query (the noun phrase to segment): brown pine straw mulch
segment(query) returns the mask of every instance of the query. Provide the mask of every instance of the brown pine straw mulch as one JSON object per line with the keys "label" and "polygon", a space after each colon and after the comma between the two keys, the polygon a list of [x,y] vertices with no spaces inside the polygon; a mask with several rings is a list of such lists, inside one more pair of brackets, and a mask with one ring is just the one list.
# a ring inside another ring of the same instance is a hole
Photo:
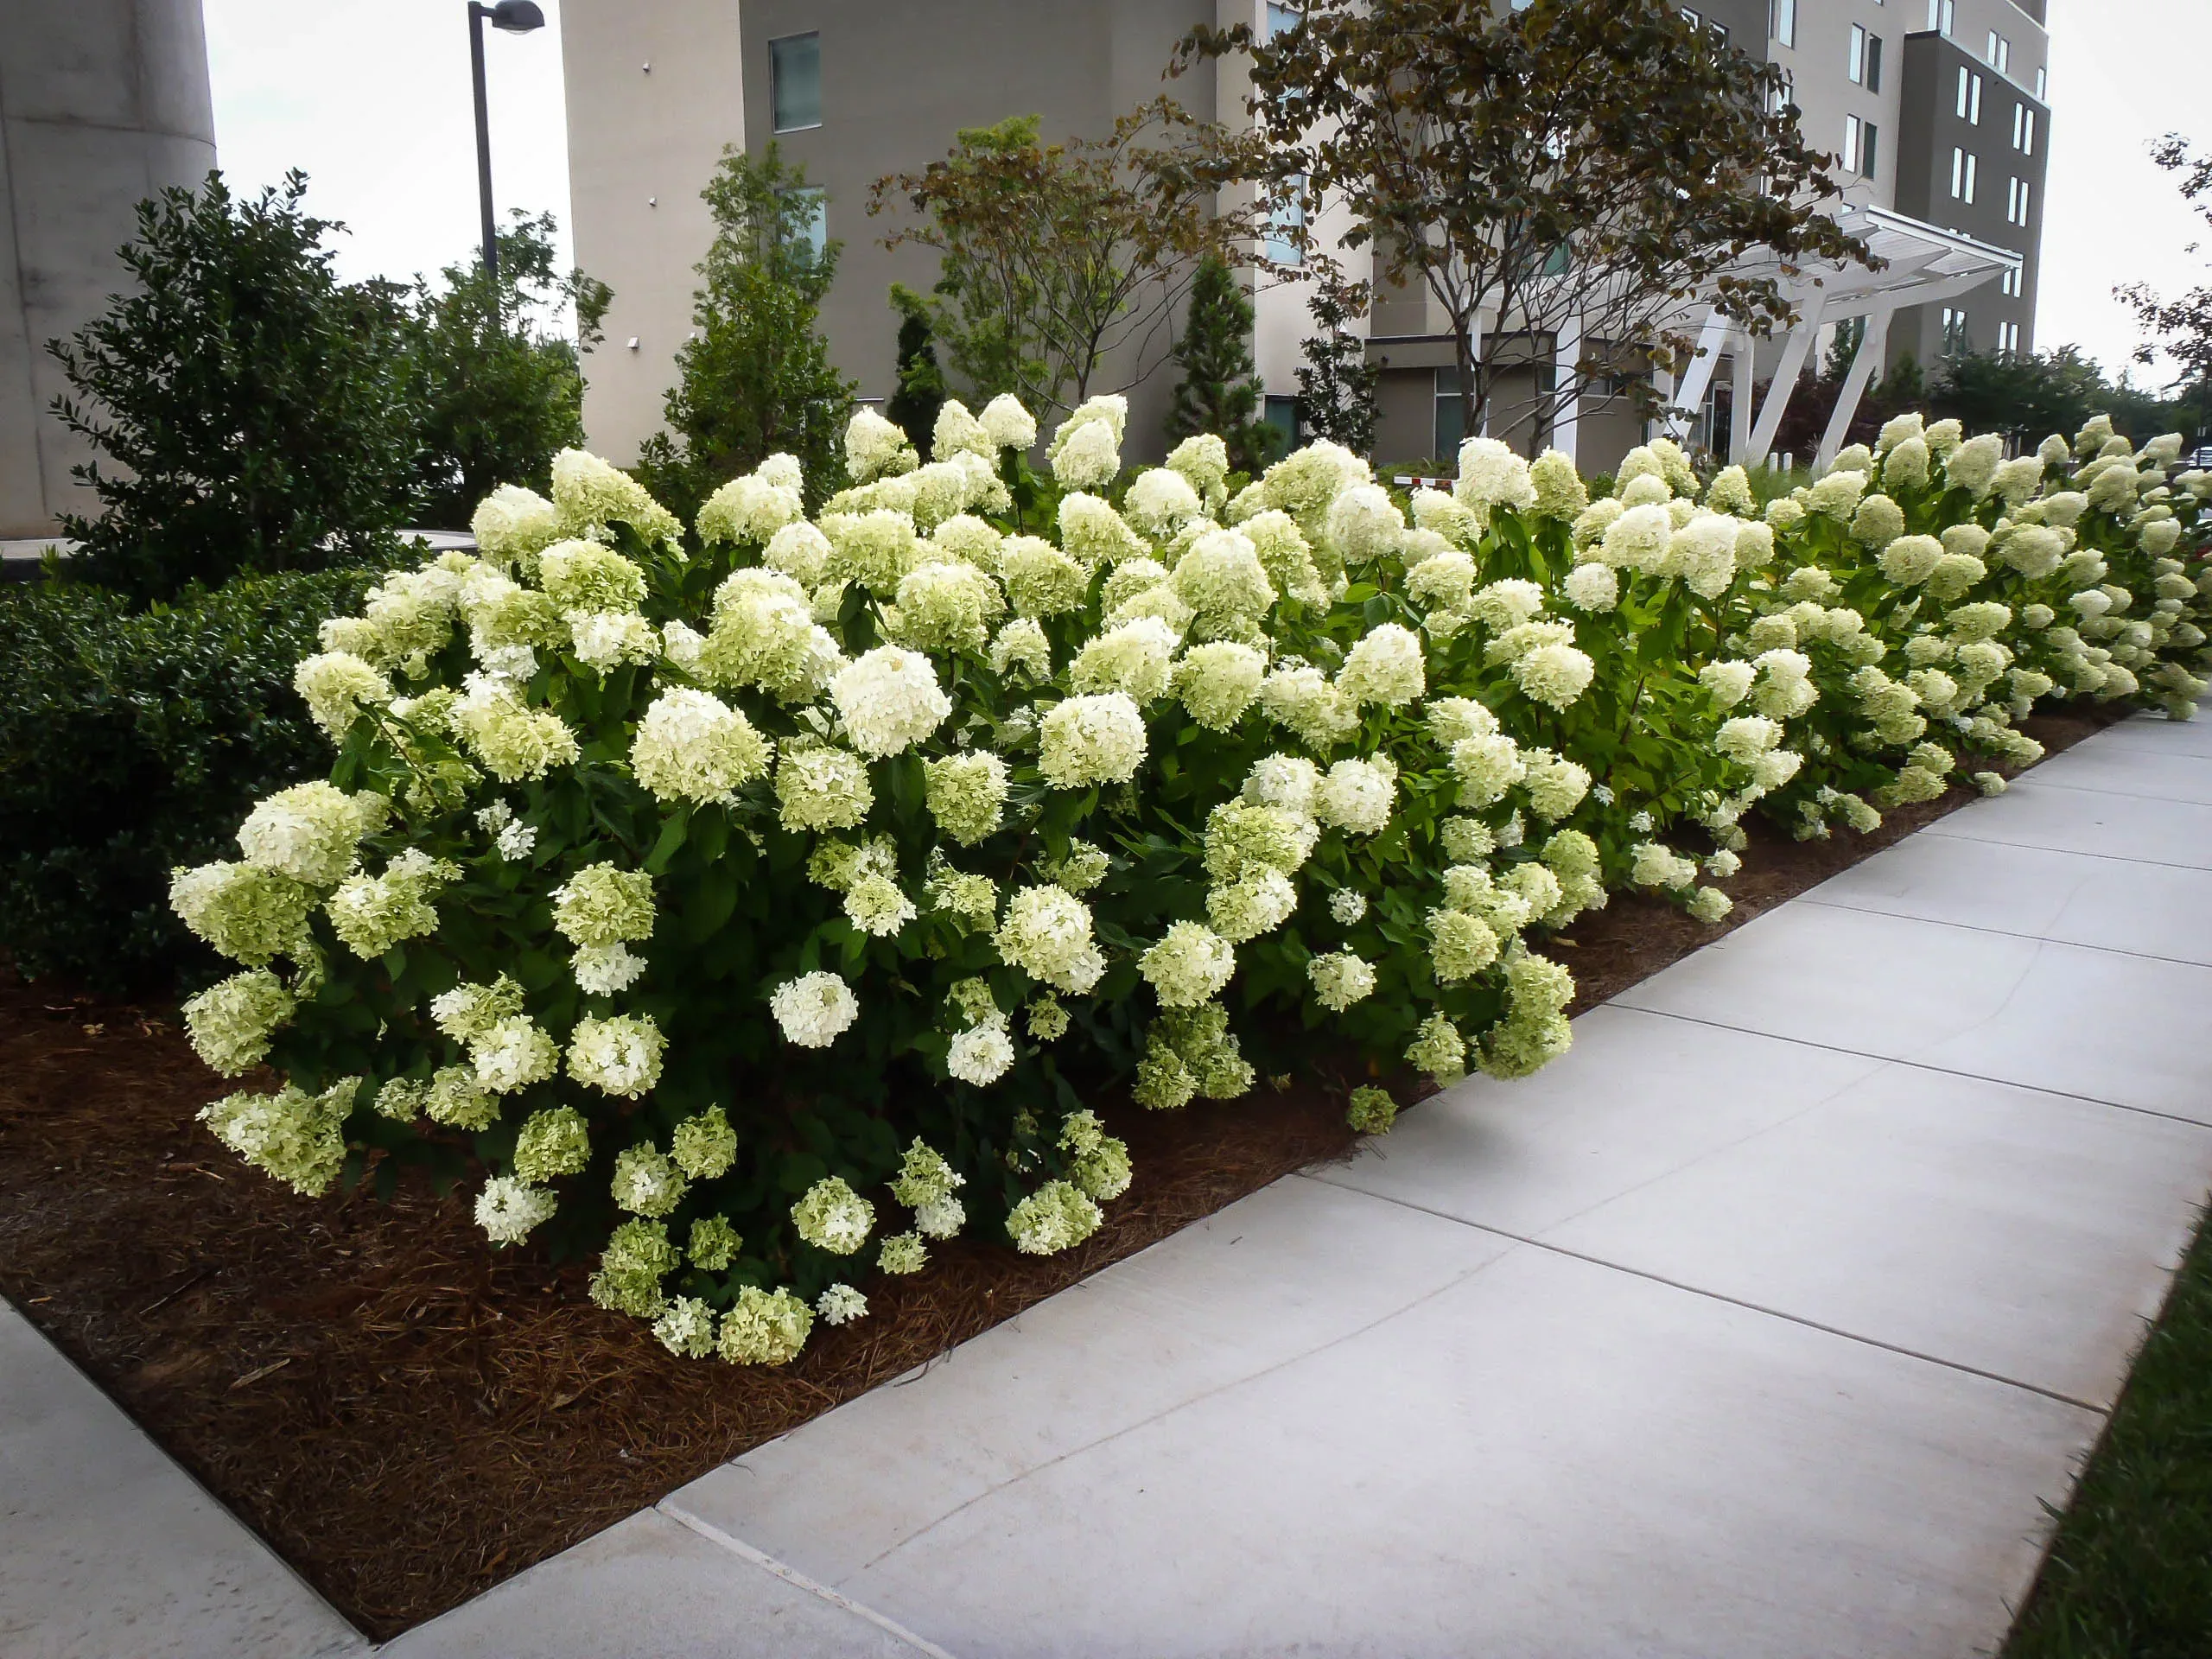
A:
{"label": "brown pine straw mulch", "polygon": [[[730,1458],[925,1361],[1071,1283],[1293,1171],[1351,1153],[1342,1102],[1353,1078],[1307,1072],[1287,1090],[1167,1115],[1102,1108],[1131,1147],[1138,1179],[1093,1241],[1065,1256],[1037,1259],[963,1240],[936,1249],[924,1274],[869,1284],[870,1318],[818,1334],[791,1368],[760,1371],[673,1358],[639,1322],[594,1309],[583,1294],[584,1268],[487,1248],[463,1198],[409,1185],[388,1205],[360,1192],[302,1200],[238,1163],[193,1122],[197,1109],[228,1087],[199,1066],[168,1008],[102,1001],[0,976],[0,1290],[182,1463],[365,1632],[387,1638],[599,1530]],[[1589,1007],[1717,936],[1668,906],[1623,895],[1556,941]],[[1874,836],[1801,843],[1760,832],[1732,889],[1736,925],[1973,798],[1959,788],[1944,799],[1892,813]],[[2111,721],[2111,710],[2040,717],[2029,727],[2054,752]]]}

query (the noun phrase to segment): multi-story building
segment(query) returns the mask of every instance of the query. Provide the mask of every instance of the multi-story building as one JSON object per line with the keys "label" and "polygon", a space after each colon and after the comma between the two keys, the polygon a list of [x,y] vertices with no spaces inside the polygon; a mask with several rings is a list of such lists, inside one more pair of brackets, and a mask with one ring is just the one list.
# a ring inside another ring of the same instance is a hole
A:
{"label": "multi-story building", "polygon": [[[652,429],[690,321],[692,270],[712,232],[696,195],[726,143],[759,153],[773,141],[824,195],[819,229],[844,247],[823,319],[835,362],[874,401],[893,391],[897,319],[887,301],[893,281],[926,290],[937,273],[928,249],[880,245],[887,223],[867,213],[869,186],[945,155],[957,130],[1034,111],[1050,137],[1104,134],[1116,117],[1165,89],[1200,118],[1242,119],[1243,88],[1233,58],[1162,85],[1173,44],[1194,24],[1249,22],[1263,32],[1296,16],[1281,0],[964,0],[926,8],[874,0],[571,0],[563,8],[577,258],[615,289],[603,345],[591,362],[586,419],[594,444],[626,461]],[[1699,0],[1682,8],[1719,38],[1783,69],[1810,143],[1835,155],[1847,212],[1942,278],[1922,288],[1903,279],[1856,309],[1881,321],[1868,357],[2031,348],[2049,121],[2044,0]],[[1431,301],[1402,289],[1382,292],[1365,326],[1381,375],[1379,460],[1450,455],[1460,435],[1450,333]],[[1675,389],[1700,416],[1695,433],[1718,450],[1743,449],[1753,434],[1747,407],[1717,419],[1713,387],[1746,406],[1753,380],[1793,380],[1843,312],[1830,292],[1819,340],[1745,342],[1708,331],[1711,361]],[[1630,398],[1586,396],[1538,429],[1529,422],[1499,434],[1523,447],[1557,442],[1593,468],[1607,467],[1648,430]],[[1262,280],[1256,294],[1255,356],[1272,418],[1291,422],[1306,316],[1301,284]],[[1484,319],[1487,349],[1516,354],[1536,385],[1575,344]],[[1132,388],[1131,454],[1143,454],[1166,409],[1173,366]]]}

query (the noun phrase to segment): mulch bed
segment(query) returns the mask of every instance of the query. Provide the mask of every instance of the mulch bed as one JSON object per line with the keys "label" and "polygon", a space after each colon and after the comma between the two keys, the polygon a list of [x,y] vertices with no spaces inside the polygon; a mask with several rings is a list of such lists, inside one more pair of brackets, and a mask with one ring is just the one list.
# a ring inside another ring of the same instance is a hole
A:
{"label": "mulch bed", "polygon": [[[1351,1153],[1342,1102],[1351,1080],[1309,1068],[1289,1089],[1166,1115],[1101,1108],[1131,1147],[1138,1178],[1098,1236],[1068,1255],[1036,1259],[962,1240],[935,1249],[925,1274],[870,1285],[868,1319],[818,1333],[798,1363],[772,1372],[675,1359],[638,1322],[594,1309],[584,1297],[585,1268],[486,1248],[463,1199],[405,1185],[391,1204],[359,1193],[301,1200],[237,1162],[193,1122],[198,1108],[230,1087],[199,1066],[170,1008],[104,1001],[0,975],[0,1291],[363,1630],[388,1638],[658,1499],[683,1483],[936,1356],[1053,1293],[1294,1170]],[[1671,906],[1624,894],[1558,940],[1581,988],[1577,1009],[1602,1001],[1717,936]],[[1973,798],[1957,789],[1942,799],[1891,813],[1874,836],[1800,842],[1759,832],[1732,891],[1735,926]],[[2113,711],[2093,709],[2038,717],[2028,728],[2054,752],[2110,722]]]}

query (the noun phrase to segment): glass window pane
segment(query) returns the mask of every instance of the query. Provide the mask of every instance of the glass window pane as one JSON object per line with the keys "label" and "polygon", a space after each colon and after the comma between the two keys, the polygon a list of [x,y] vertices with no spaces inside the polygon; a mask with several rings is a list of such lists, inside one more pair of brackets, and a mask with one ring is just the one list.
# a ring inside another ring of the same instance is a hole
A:
{"label": "glass window pane", "polygon": [[819,34],[810,33],[770,41],[773,130],[779,133],[817,126],[821,124]]}
{"label": "glass window pane", "polygon": [[1435,371],[1434,457],[1449,464],[1457,455],[1465,434],[1457,369],[1442,367]]}

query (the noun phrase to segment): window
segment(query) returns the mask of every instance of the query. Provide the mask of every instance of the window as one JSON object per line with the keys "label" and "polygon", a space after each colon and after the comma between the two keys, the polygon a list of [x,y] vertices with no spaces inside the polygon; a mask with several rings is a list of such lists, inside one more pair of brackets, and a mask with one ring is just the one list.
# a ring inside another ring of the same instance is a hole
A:
{"label": "window", "polygon": [[773,131],[781,133],[817,127],[821,124],[821,83],[819,33],[808,33],[771,41],[771,97]]}
{"label": "window", "polygon": [[1770,0],[1770,34],[1773,39],[1781,45],[1794,48],[1796,42],[1797,7],[1796,0]]}
{"label": "window", "polygon": [[1880,36],[1872,35],[1860,25],[1853,24],[1850,28],[1847,70],[1849,80],[1874,92],[1880,91],[1882,42]]}
{"label": "window", "polygon": [[1945,355],[1953,356],[1970,355],[1973,350],[1967,312],[1946,307],[1942,313],[1942,338],[1941,349]]}
{"label": "window", "polygon": [[1463,410],[1459,399],[1459,373],[1456,368],[1440,368],[1434,371],[1433,455],[1446,461],[1456,456],[1465,435]]}
{"label": "window", "polygon": [[2029,181],[2012,177],[2008,182],[2007,223],[2024,226],[2029,222],[2031,187]]}
{"label": "window", "polygon": [[1289,195],[1271,206],[1265,253],[1271,263],[1284,265],[1302,264],[1303,255],[1298,235],[1306,224],[1305,176],[1300,174],[1288,185]]}
{"label": "window", "polygon": [[1954,199],[1970,204],[1976,200],[1978,163],[1977,157],[1961,148],[1955,147],[1952,167],[1951,194]]}
{"label": "window", "polygon": [[1841,165],[1843,171],[1870,178],[1874,176],[1878,164],[1878,129],[1875,124],[1865,121],[1856,116],[1847,116]]}
{"label": "window", "polygon": [[[1265,9],[1265,39],[1271,41],[1297,25],[1301,20],[1301,14],[1295,7],[1281,3],[1276,0],[1269,0]],[[1516,3],[1514,10],[1525,10],[1525,3]]]}
{"label": "window", "polygon": [[2035,94],[2039,101],[2047,101],[2047,67],[2037,67],[2035,80]]}
{"label": "window", "polygon": [[1959,69],[1956,105],[1956,117],[1972,124],[1979,125],[1982,99],[1983,77],[1964,67]]}
{"label": "window", "polygon": [[1770,95],[1770,113],[1777,114],[1796,107],[1794,78],[1785,71],[1780,84]]}
{"label": "window", "polygon": [[1298,447],[1302,435],[1297,400],[1294,397],[1270,394],[1265,397],[1262,419],[1272,430],[1274,454],[1287,454]]}
{"label": "window", "polygon": [[1936,31],[1947,37],[1952,35],[1955,24],[1955,0],[1929,0],[1927,26],[1929,29]]}
{"label": "window", "polygon": [[1998,351],[2006,354],[2017,354],[2020,349],[2020,325],[2016,321],[2000,322],[1998,336]]}
{"label": "window", "polygon": [[2009,72],[2010,41],[1994,29],[1988,32],[1985,54],[1986,60],[2001,74]]}
{"label": "window", "polygon": [[2015,103],[2012,140],[2014,148],[2025,156],[2034,155],[2037,112],[2024,105]]}
{"label": "window", "polygon": [[2008,297],[2018,298],[2023,295],[2024,266],[2019,266],[2007,270],[2001,277],[2000,287],[2002,293]]}
{"label": "window", "polygon": [[821,187],[803,187],[790,192],[791,199],[804,206],[808,212],[799,233],[809,246],[811,258],[819,259],[825,251],[827,240],[826,208],[826,190]]}

